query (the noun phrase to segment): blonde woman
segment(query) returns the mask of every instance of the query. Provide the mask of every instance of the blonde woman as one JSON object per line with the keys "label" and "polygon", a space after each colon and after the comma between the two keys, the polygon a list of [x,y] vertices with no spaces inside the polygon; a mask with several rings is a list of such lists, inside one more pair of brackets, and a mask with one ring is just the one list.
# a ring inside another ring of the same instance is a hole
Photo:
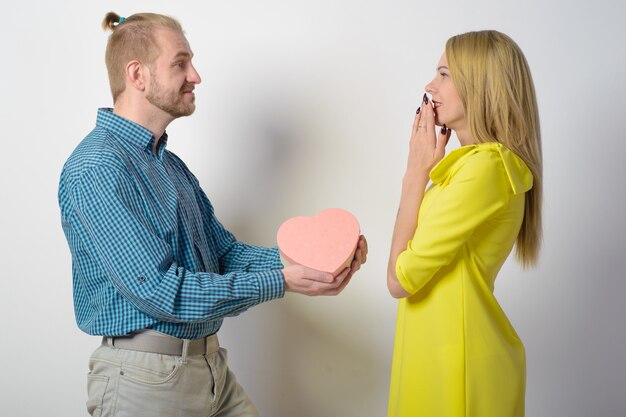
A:
{"label": "blonde woman", "polygon": [[[532,78],[524,55],[512,39],[496,30],[461,34],[448,40],[434,79],[425,87],[432,100],[426,95],[415,117],[409,148],[408,162],[402,183],[402,193],[391,245],[387,282],[390,293],[399,300],[389,403],[389,416],[418,417],[518,417],[524,415],[525,377],[525,351],[522,343],[493,294],[496,275],[515,244],[517,258],[525,268],[536,263],[541,237],[542,161],[538,114]],[[444,149],[453,129],[462,147],[444,156]],[[430,179],[434,185],[425,190]]]}

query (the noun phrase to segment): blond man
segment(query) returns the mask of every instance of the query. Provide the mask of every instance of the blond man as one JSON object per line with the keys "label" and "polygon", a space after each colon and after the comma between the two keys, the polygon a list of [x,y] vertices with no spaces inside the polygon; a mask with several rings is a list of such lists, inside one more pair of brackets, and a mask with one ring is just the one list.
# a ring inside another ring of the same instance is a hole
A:
{"label": "blond man", "polygon": [[259,303],[282,297],[287,290],[309,295],[337,295],[366,259],[367,245],[362,237],[351,267],[336,276],[299,266],[282,266],[277,248],[262,248],[240,242],[216,220],[211,203],[185,164],[167,149],[166,127],[176,118],[191,115],[195,109],[195,87],[202,81],[192,62],[193,53],[179,23],[171,17],[143,12],[124,18],[109,12],[102,23],[112,33],[107,44],[106,59],[114,107],[98,109],[96,126],[77,147],[65,164],[60,180],[59,195],[63,227],[72,254],[75,310],[78,326],[88,334],[102,336],[102,342],[90,359],[87,409],[92,416],[258,416],[256,409],[227,366],[226,351],[219,346],[217,335],[224,317],[238,314]]}

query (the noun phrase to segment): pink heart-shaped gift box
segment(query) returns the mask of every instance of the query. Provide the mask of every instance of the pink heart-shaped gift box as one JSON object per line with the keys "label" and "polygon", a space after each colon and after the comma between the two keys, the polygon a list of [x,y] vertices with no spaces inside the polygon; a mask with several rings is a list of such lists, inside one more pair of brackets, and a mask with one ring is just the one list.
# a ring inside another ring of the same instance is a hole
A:
{"label": "pink heart-shaped gift box", "polygon": [[285,221],[280,227],[277,233],[277,242],[280,253],[289,263],[302,265],[314,269],[330,273],[335,276],[341,272],[344,268],[349,267],[354,255],[359,240],[360,232],[359,224],[354,215],[345,210],[337,208],[330,208],[320,212],[312,217],[298,216]]}

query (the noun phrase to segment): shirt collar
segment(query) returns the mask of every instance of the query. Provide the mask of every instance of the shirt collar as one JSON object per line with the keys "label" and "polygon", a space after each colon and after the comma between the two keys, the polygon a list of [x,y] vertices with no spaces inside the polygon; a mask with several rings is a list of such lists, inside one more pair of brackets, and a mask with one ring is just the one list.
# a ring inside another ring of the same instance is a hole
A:
{"label": "shirt collar", "polygon": [[455,167],[463,161],[468,156],[478,152],[489,151],[498,153],[503,164],[512,189],[515,194],[523,193],[531,189],[533,184],[533,177],[530,170],[522,159],[499,142],[487,142],[478,144],[464,146],[451,152],[443,159],[431,170],[430,175],[431,180],[436,184],[441,184],[455,171]]}
{"label": "shirt collar", "polygon": [[[139,147],[153,153],[154,143],[155,139],[152,133],[144,127],[132,121],[113,113],[113,109],[109,108],[99,108],[97,115],[96,126],[104,129],[114,134],[114,136],[129,144]],[[168,136],[165,132],[159,141],[159,148],[156,156],[160,159],[165,151]]]}

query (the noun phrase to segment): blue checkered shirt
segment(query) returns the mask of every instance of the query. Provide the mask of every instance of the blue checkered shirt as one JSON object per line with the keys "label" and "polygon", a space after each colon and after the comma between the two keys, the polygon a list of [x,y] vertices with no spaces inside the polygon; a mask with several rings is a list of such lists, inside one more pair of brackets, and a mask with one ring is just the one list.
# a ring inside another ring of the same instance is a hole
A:
{"label": "blue checkered shirt", "polygon": [[75,312],[78,326],[88,334],[110,336],[126,335],[136,330],[148,328],[178,337],[192,339],[218,332],[224,317],[236,315],[255,305],[284,295],[284,285],[279,254],[277,248],[263,248],[238,242],[216,219],[212,205],[200,187],[198,181],[178,157],[166,150],[167,134],[160,139],[157,153],[153,153],[154,137],[147,129],[115,114],[109,109],[99,109],[95,128],[76,148],[64,166],[60,179],[59,198],[63,229],[71,250]]}

